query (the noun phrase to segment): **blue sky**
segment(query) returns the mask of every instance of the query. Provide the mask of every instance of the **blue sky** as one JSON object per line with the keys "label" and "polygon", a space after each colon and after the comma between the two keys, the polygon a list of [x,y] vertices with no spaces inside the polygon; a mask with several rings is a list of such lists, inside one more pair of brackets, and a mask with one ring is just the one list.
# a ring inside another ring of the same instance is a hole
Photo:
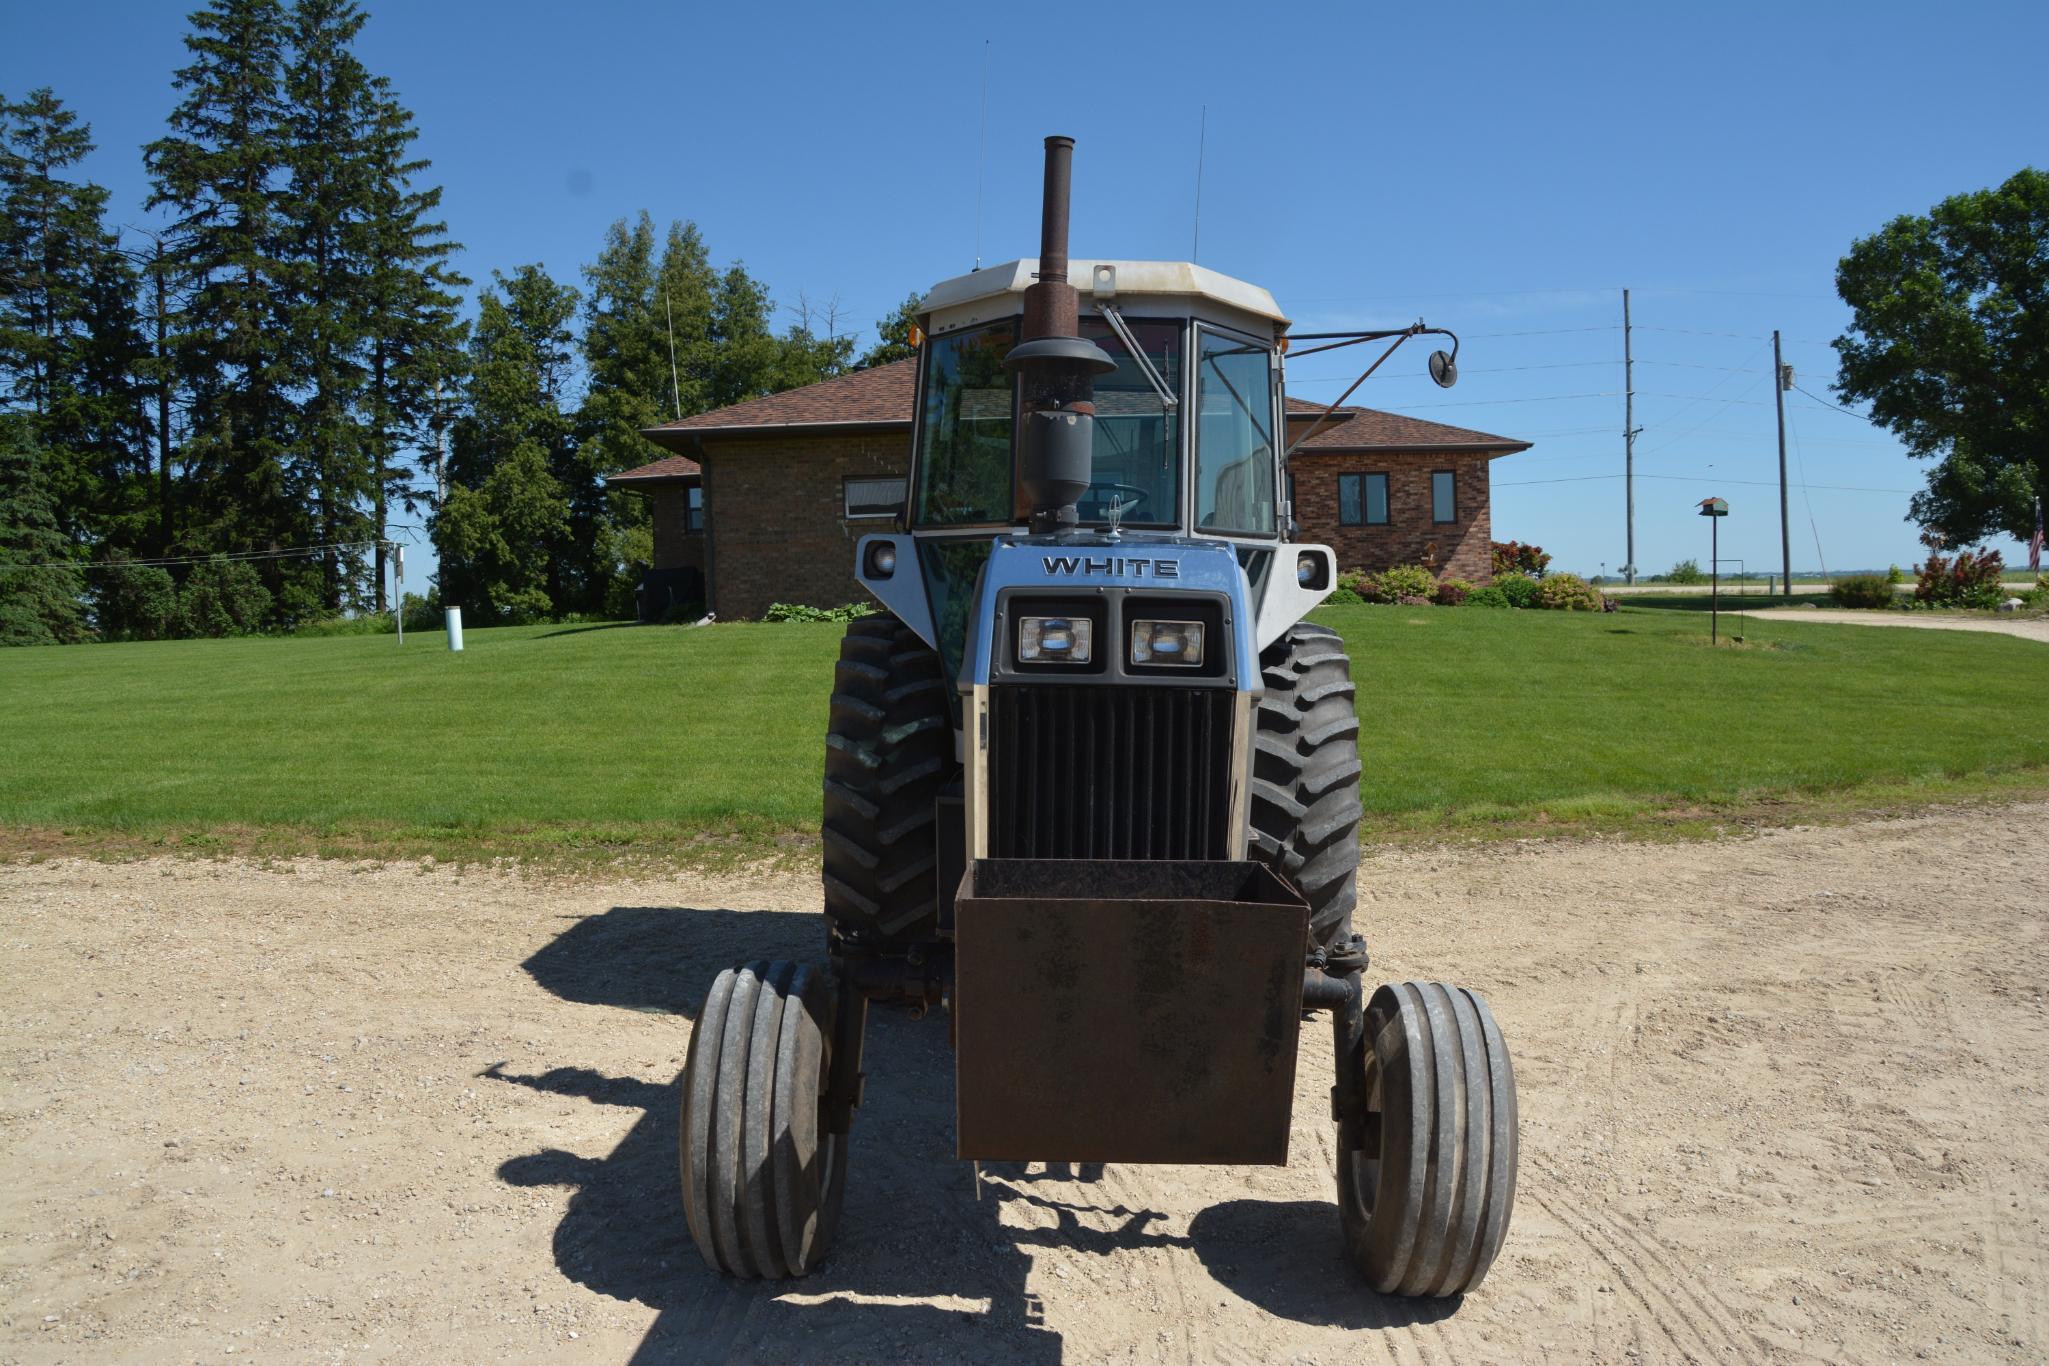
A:
{"label": "blue sky", "polygon": [[[1776,566],[1778,531],[1769,334],[1780,328],[1801,387],[1829,400],[1833,339],[1847,319],[1833,292],[1833,267],[1853,238],[1956,192],[1993,185],[2049,151],[2040,59],[2049,48],[2049,7],[2036,4],[1514,5],[650,5],[381,2],[359,49],[415,111],[470,276],[534,260],[573,280],[612,219],[639,211],[698,221],[718,259],[742,258],[784,304],[831,301],[864,330],[907,293],[973,265],[1034,251],[1040,138],[1053,131],[1078,137],[1073,246],[1079,256],[1185,258],[1193,235],[1198,124],[1208,106],[1199,260],[1270,288],[1302,330],[1402,324],[1419,316],[1461,332],[1463,382],[1448,393],[1428,383],[1421,353],[1399,356],[1354,401],[1534,441],[1532,451],[1494,464],[1496,536],[1540,541],[1568,568],[1615,572],[1623,561],[1620,289],[1633,289],[1638,402],[1637,562],[1648,573],[1708,549],[1692,504],[1712,492],[1729,498],[1723,553]],[[100,149],[88,167],[130,221],[143,222],[140,145],[161,132],[185,30],[182,4],[6,5],[0,92],[48,85],[93,124]],[[1922,470],[1886,434],[1796,392],[1788,397],[1795,569],[1911,563],[1919,550],[1903,512]],[[1351,379],[1340,352],[1293,366],[1291,393],[1333,399]],[[985,56],[988,76],[985,188],[977,211]]]}

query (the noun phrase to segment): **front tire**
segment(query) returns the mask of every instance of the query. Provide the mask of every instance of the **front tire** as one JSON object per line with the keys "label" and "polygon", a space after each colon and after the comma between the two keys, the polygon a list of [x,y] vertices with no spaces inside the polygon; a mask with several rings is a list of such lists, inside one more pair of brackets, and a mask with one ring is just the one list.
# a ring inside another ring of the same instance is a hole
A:
{"label": "front tire", "polygon": [[1368,1005],[1360,1055],[1345,1065],[1365,1068],[1366,1114],[1340,1123],[1337,1169],[1338,1200],[1348,1255],[1376,1292],[1408,1296],[1445,1297],[1466,1293],[1480,1285],[1500,1250],[1513,1208],[1517,1161],[1517,1113],[1513,1073],[1504,1041],[1483,996],[1439,983],[1408,982],[1380,987]]}
{"label": "front tire", "polygon": [[1304,622],[1295,624],[1261,655],[1264,692],[1256,713],[1248,847],[1251,855],[1294,884],[1309,904],[1311,946],[1340,948],[1350,936],[1359,861],[1358,828],[1362,813],[1358,790],[1361,771],[1355,693],[1342,640],[1334,630]]}
{"label": "front tire", "polygon": [[823,1107],[830,1071],[836,991],[831,977],[804,965],[776,961],[727,970],[716,979],[693,1030],[684,1074],[679,1153],[685,1215],[695,1244],[713,1271],[746,1278],[781,1279],[804,1276],[819,1263],[831,1244],[842,1204],[847,1153],[844,1135],[832,1135]]}

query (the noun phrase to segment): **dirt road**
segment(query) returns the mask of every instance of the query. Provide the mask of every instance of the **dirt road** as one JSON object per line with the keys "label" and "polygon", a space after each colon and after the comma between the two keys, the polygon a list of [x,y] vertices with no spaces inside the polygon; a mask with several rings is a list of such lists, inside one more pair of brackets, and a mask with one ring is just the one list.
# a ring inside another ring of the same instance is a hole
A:
{"label": "dirt road", "polygon": [[1338,1361],[1900,1359],[2034,1361],[2049,1353],[2044,1215],[2049,1209],[2049,1017],[2044,1001],[2049,805],[1686,845],[1544,844],[1378,852],[1367,864],[1377,977],[1443,976],[1487,991],[1515,1051],[1522,1099],[1522,1182],[1509,1242],[1488,1283],[1462,1303],[1385,1301],[1363,1291],[1343,1264],[1330,1184],[1329,1067],[1320,1033],[1304,1043],[1291,1164],[1284,1169],[984,1169],[979,1199],[968,1168],[949,1159],[950,1074],[943,1021],[878,1020],[838,1254],[812,1279],[787,1286],[726,1284],[709,1275],[687,1241],[676,1192],[676,1086],[694,1011],[716,968],[750,955],[808,955],[820,941],[816,888],[803,878],[557,885],[487,874],[322,864],[64,863],[0,868],[6,992],[0,1006],[0,1358],[10,1361],[198,1360]]}

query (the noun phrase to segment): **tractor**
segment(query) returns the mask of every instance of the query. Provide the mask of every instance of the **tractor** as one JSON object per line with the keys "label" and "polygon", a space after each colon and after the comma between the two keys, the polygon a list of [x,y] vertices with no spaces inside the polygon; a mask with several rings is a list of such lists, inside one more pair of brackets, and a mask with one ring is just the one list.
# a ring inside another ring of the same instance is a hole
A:
{"label": "tractor", "polygon": [[859,539],[855,573],[883,609],[848,624],[836,668],[825,754],[822,844],[827,963],[757,962],[718,975],[695,1022],[684,1073],[680,1146],[683,1204],[694,1242],[714,1271],[751,1279],[804,1276],[827,1254],[841,1211],[870,1004],[945,1011],[954,1051],[957,1156],[978,1161],[1286,1164],[1301,1022],[1326,1012],[1334,1022],[1337,1209],[1349,1258],[1377,1293],[1456,1296],[1480,1284],[1502,1245],[1514,1200],[1518,1126],[1511,1061],[1487,1002],[1474,991],[1418,980],[1366,988],[1367,946],[1353,926],[1359,858],[1359,719],[1344,641],[1304,618],[1337,583],[1332,549],[1295,541],[1287,468],[1284,356],[1384,340],[1367,374],[1424,332],[1451,338],[1428,367],[1441,385],[1456,381],[1457,337],[1437,327],[1294,336],[1268,291],[1187,262],[1069,261],[1070,138],[1047,138],[1040,254],[938,283],[920,314],[913,450],[898,530]]}

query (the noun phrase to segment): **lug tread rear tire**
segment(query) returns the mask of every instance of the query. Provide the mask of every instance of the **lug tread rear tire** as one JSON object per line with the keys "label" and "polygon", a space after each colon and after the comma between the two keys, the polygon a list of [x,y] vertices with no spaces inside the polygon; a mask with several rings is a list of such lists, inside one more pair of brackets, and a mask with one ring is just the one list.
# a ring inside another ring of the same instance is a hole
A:
{"label": "lug tread rear tire", "polygon": [[937,911],[935,800],[953,766],[951,721],[946,708],[945,683],[937,655],[894,615],[878,613],[848,623],[836,669],[827,740],[823,797],[823,847],[825,911],[838,933],[884,939],[929,937],[935,928]]}
{"label": "lug tread rear tire", "polygon": [[1300,889],[1309,906],[1311,945],[1326,946],[1342,943],[1350,934],[1359,856],[1357,827],[1364,811],[1357,796],[1361,766],[1357,747],[1358,721],[1348,659],[1335,632],[1306,622],[1294,625],[1261,656],[1265,693],[1256,709],[1249,839],[1251,853]]}

